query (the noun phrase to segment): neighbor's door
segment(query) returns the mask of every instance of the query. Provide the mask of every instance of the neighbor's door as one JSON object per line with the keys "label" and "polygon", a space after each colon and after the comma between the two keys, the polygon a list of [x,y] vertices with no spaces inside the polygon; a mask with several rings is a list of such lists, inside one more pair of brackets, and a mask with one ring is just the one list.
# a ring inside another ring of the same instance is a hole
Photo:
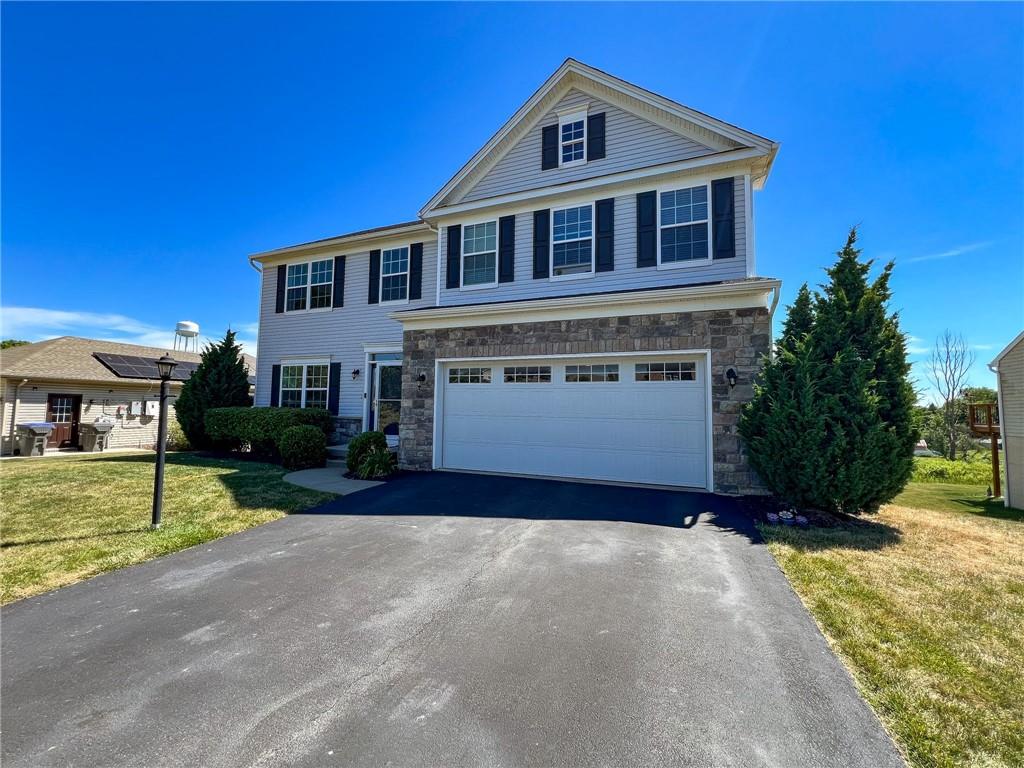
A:
{"label": "neighbor's door", "polygon": [[46,420],[54,424],[48,440],[47,447],[63,448],[68,447],[77,447],[79,443],[79,423],[81,407],[81,395],[49,394],[47,400],[47,415]]}
{"label": "neighbor's door", "polygon": [[400,363],[377,363],[375,368],[374,389],[373,428],[382,432],[388,437],[389,444],[396,445],[398,440],[402,382],[402,372]]}

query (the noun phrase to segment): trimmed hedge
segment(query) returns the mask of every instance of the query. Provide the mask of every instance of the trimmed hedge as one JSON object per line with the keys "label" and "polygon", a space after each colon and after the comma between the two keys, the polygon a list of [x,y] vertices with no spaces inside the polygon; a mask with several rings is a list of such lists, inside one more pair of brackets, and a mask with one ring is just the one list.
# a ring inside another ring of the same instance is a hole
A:
{"label": "trimmed hedge", "polygon": [[278,446],[284,432],[291,427],[308,425],[315,427],[327,437],[334,431],[334,419],[327,410],[318,408],[240,407],[209,409],[205,421],[206,432],[212,440],[231,449],[238,450],[247,445],[254,454],[277,460],[280,455]]}
{"label": "trimmed hedge", "polygon": [[312,425],[301,425],[286,428],[281,435],[278,444],[283,466],[288,469],[293,471],[320,467],[324,466],[326,459],[326,436],[320,428]]}
{"label": "trimmed hedge", "polygon": [[347,446],[346,461],[348,470],[353,473],[358,473],[361,466],[367,454],[374,450],[387,450],[388,446],[385,434],[379,431],[369,431],[357,435],[351,439]]}

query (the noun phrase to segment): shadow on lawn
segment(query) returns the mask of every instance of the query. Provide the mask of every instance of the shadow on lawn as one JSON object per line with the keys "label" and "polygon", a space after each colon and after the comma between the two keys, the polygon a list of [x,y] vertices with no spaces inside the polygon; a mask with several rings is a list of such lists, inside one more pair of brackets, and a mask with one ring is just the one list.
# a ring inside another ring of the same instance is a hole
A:
{"label": "shadow on lawn", "polygon": [[44,539],[10,541],[0,542],[0,549],[6,549],[23,546],[51,544],[72,541],[80,541],[92,539],[98,539],[134,533],[144,533],[150,530],[148,526],[144,526],[93,534],[59,537]]}

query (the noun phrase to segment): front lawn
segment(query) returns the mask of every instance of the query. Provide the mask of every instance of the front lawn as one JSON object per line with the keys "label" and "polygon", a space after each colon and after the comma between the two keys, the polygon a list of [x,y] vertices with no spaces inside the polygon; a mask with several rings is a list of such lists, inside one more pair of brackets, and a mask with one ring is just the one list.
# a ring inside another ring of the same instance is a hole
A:
{"label": "front lawn", "polygon": [[149,531],[153,487],[154,453],[81,456],[0,462],[3,519],[0,534],[0,601],[4,603],[54,589],[97,574],[136,563],[233,533],[327,501],[333,496],[300,488],[281,481],[285,471],[278,466],[246,461],[204,458],[191,454],[169,454],[166,467],[162,528]]}
{"label": "front lawn", "polygon": [[1024,558],[1024,513],[985,499],[986,486],[914,482],[896,501],[865,523],[833,529],[796,530],[765,526],[761,528],[774,556],[912,765],[919,766],[1018,766],[1024,764]]}

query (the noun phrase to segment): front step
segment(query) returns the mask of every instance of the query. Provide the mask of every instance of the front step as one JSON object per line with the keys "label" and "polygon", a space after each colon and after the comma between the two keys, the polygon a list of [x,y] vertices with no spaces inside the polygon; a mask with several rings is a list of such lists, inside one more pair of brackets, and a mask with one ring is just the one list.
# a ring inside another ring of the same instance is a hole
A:
{"label": "front step", "polygon": [[325,463],[325,467],[335,467],[340,468],[347,469],[347,464],[344,458],[339,459],[333,458],[328,458]]}
{"label": "front step", "polygon": [[332,459],[339,459],[344,460],[347,455],[348,443],[344,443],[342,444],[332,445],[327,447],[328,456]]}

